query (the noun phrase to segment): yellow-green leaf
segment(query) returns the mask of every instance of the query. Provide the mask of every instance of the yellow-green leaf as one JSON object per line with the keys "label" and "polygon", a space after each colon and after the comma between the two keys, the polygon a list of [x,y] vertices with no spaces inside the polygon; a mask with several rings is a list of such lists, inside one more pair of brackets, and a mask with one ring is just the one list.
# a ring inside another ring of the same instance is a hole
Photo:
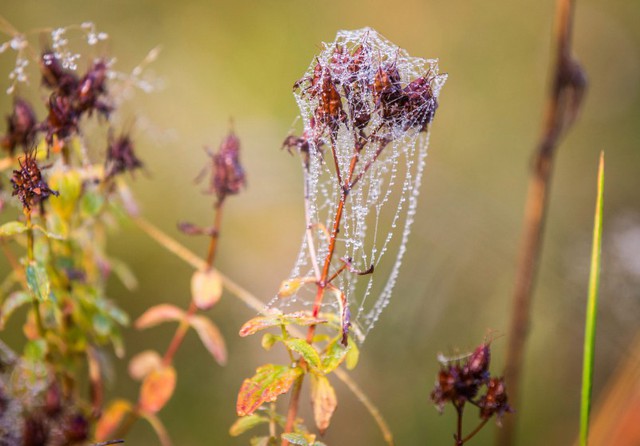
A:
{"label": "yellow-green leaf", "polygon": [[306,326],[326,323],[328,320],[315,318],[308,312],[302,311],[288,314],[284,314],[278,313],[265,316],[259,316],[252,319],[245,323],[241,328],[239,333],[241,337],[245,337],[254,334],[259,331],[269,328],[283,325],[296,324],[294,325]]}
{"label": "yellow-green leaf", "polygon": [[322,368],[324,373],[326,374],[330,373],[338,367],[345,359],[349,350],[341,345],[341,335],[331,340],[322,355]]}
{"label": "yellow-green leaf", "polygon": [[171,397],[174,391],[176,383],[176,374],[175,369],[171,366],[167,366],[151,371],[145,378],[141,387],[139,400],[138,404],[141,410],[153,414],[161,410]]}
{"label": "yellow-green leaf", "polygon": [[44,301],[49,298],[50,290],[50,283],[46,271],[44,267],[34,262],[30,262],[26,267],[26,278],[28,287],[39,301]]}
{"label": "yellow-green leaf", "polygon": [[337,399],[335,391],[326,376],[311,374],[311,395],[314,414],[314,419],[317,427],[321,434],[323,434],[329,426],[331,418],[337,406]]}
{"label": "yellow-green leaf", "polygon": [[347,370],[353,370],[356,366],[358,362],[359,358],[359,350],[353,338],[349,337],[348,340],[348,348],[345,360]]}
{"label": "yellow-green leaf", "polygon": [[229,430],[229,434],[234,437],[242,434],[247,431],[252,429],[257,426],[261,424],[267,423],[270,421],[268,417],[256,414],[252,414],[240,418],[236,420]]}
{"label": "yellow-green leaf", "polygon": [[251,378],[245,379],[239,392],[236,407],[238,416],[243,416],[250,415],[264,403],[275,401],[279,395],[287,392],[298,377],[302,374],[302,370],[298,367],[293,367],[281,365],[268,364],[258,368],[255,375]]}
{"label": "yellow-green leaf", "polygon": [[222,280],[219,273],[214,269],[196,271],[193,275],[191,282],[191,291],[193,301],[198,308],[202,310],[206,310],[211,308],[219,301],[222,294]]}
{"label": "yellow-green leaf", "polygon": [[306,342],[306,340],[297,338],[293,338],[291,339],[283,340],[287,348],[301,355],[303,358],[311,368],[319,372],[321,367],[321,362],[320,357],[318,353],[313,346]]}
{"label": "yellow-green leaf", "polygon": [[142,418],[146,420],[151,426],[158,437],[162,446],[173,446],[171,441],[168,433],[162,422],[160,420],[155,414],[147,412],[141,412],[140,414]]}
{"label": "yellow-green leaf", "polygon": [[71,217],[82,190],[82,181],[79,173],[73,170],[65,171],[59,170],[51,175],[49,179],[50,186],[53,190],[57,190],[60,194],[56,197],[51,197],[51,206],[55,213],[59,215],[64,220],[68,221]]}
{"label": "yellow-green leaf", "polygon": [[18,221],[11,221],[0,226],[0,237],[8,237],[25,232],[27,230],[27,226],[23,223]]}

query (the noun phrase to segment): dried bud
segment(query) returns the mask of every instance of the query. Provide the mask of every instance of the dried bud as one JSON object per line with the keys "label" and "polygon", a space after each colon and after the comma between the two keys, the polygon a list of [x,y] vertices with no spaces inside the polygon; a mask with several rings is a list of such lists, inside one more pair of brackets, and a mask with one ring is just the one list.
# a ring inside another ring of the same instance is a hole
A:
{"label": "dried bud", "polygon": [[77,99],[78,103],[77,108],[79,113],[88,112],[89,116],[96,110],[107,118],[113,107],[106,103],[104,97],[107,92],[106,86],[107,72],[107,66],[104,61],[100,60],[93,63],[86,75],[81,80],[77,90]]}
{"label": "dried bud", "polygon": [[428,124],[433,120],[438,104],[437,100],[433,95],[431,85],[431,81],[428,77],[422,76],[413,81],[404,89],[407,99],[407,113],[409,118],[407,121],[407,129],[412,127],[417,128],[420,132],[425,131]]}
{"label": "dried bud", "polygon": [[63,140],[77,132],[79,116],[68,96],[53,93],[50,97],[49,102],[49,114],[45,124],[46,136],[46,141],[51,145],[55,137],[59,140]]}
{"label": "dried bud", "polygon": [[491,378],[487,385],[487,393],[479,399],[478,403],[481,418],[486,419],[496,415],[499,423],[502,416],[506,413],[512,412],[511,408],[507,403],[508,399],[503,378]]}
{"label": "dried bud", "polygon": [[438,408],[438,410],[442,412],[446,403],[452,401],[457,398],[456,390],[457,372],[455,368],[451,367],[442,367],[438,374],[435,387],[431,394],[431,398]]}
{"label": "dried bud", "polygon": [[180,231],[187,235],[193,236],[196,235],[206,235],[211,237],[215,235],[215,229],[212,227],[201,227],[189,222],[179,222],[177,226]]}
{"label": "dried bud", "polygon": [[107,156],[105,166],[105,177],[110,178],[116,175],[127,171],[131,172],[143,166],[143,163],[136,157],[131,139],[128,135],[122,135],[115,140],[110,137],[110,141],[107,150]]}
{"label": "dried bud", "polygon": [[42,81],[43,85],[64,95],[69,95],[78,88],[78,78],[74,73],[64,69],[53,51],[47,50],[43,52],[40,61],[40,66],[42,74]]}
{"label": "dried bud", "polygon": [[59,385],[54,380],[47,389],[45,396],[44,406],[43,408],[46,414],[50,417],[57,416],[55,415],[59,414],[62,408],[61,401],[62,403],[62,397]]}
{"label": "dried bud", "polygon": [[68,444],[75,444],[86,440],[89,435],[89,423],[86,417],[80,413],[75,413],[75,414],[68,416],[64,423],[63,430],[64,428],[64,437]]}
{"label": "dried bud", "polygon": [[26,210],[30,210],[32,206],[36,205],[51,195],[57,196],[58,192],[50,189],[46,182],[42,178],[41,172],[35,159],[35,152],[28,152],[23,158],[19,160],[20,170],[13,170],[13,175],[11,179],[13,186],[12,196],[18,196],[23,206]]}
{"label": "dried bud", "polygon": [[482,344],[474,350],[467,360],[467,363],[466,367],[471,375],[476,379],[484,382],[489,377],[490,352],[490,348],[489,344]]}
{"label": "dried bud", "polygon": [[2,138],[1,145],[13,156],[16,146],[22,146],[25,152],[31,148],[34,143],[37,130],[36,121],[36,117],[30,104],[26,101],[17,97],[14,102],[13,111],[11,115],[7,117],[7,134]]}
{"label": "dried bud", "polygon": [[25,418],[23,428],[22,446],[38,446],[47,445],[49,438],[49,429],[45,421],[40,415],[28,414]]}
{"label": "dried bud", "polygon": [[240,141],[234,133],[231,131],[222,143],[218,152],[212,156],[213,162],[212,182],[210,192],[215,192],[220,203],[228,195],[238,194],[245,185],[245,173],[239,159],[240,145]]}

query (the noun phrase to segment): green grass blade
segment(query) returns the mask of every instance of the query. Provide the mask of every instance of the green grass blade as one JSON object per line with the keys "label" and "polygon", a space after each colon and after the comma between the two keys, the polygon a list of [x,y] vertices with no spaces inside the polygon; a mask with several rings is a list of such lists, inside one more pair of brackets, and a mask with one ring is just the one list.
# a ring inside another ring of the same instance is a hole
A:
{"label": "green grass blade", "polygon": [[593,236],[593,241],[587,306],[585,326],[584,351],[582,386],[580,421],[580,446],[586,446],[588,442],[589,422],[592,388],[596,325],[596,317],[598,301],[598,292],[600,275],[601,255],[604,176],[604,153],[601,152],[598,172],[597,189],[597,196]]}

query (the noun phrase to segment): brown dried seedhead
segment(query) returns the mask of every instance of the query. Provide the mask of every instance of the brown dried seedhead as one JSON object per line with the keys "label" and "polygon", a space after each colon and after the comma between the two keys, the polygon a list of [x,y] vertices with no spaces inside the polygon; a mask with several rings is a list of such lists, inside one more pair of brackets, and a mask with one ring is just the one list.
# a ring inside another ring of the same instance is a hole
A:
{"label": "brown dried seedhead", "polygon": [[220,204],[228,195],[235,195],[246,185],[245,173],[239,159],[240,147],[240,141],[232,130],[223,141],[217,153],[209,153],[212,159],[211,170],[211,181],[208,193],[215,193]]}
{"label": "brown dried seedhead", "polygon": [[41,58],[42,84],[52,90],[48,105],[49,115],[43,126],[46,133],[46,141],[51,146],[55,140],[62,141],[78,131],[78,123],[84,115],[91,116],[95,111],[107,119],[113,108],[110,103],[106,84],[108,68],[106,62],[99,60],[92,63],[85,75],[80,78],[74,73],[64,69],[53,52],[45,51]]}
{"label": "brown dried seedhead", "polygon": [[16,147],[21,146],[25,152],[30,149],[34,145],[37,132],[37,120],[32,107],[27,101],[17,97],[14,101],[12,114],[7,117],[7,131],[0,143],[3,148],[8,151],[11,156],[14,154]]}
{"label": "brown dried seedhead", "polygon": [[36,151],[29,151],[23,158],[19,159],[20,170],[14,170],[11,180],[13,187],[12,196],[18,196],[25,210],[30,210],[32,206],[36,205],[51,195],[58,196],[58,192],[50,189],[46,182],[42,179],[42,175],[36,161]]}
{"label": "brown dried seedhead", "polygon": [[489,372],[490,358],[490,343],[483,343],[475,349],[473,353],[463,359],[458,359],[450,361],[444,361],[437,377],[435,387],[431,394],[431,398],[441,412],[447,403],[452,403],[457,409],[462,409],[467,402],[480,409],[480,418],[487,419],[496,414],[499,423],[501,417],[512,410],[508,404],[506,389],[503,378],[492,377]]}
{"label": "brown dried seedhead", "polygon": [[132,172],[137,169],[143,167],[143,163],[137,157],[134,150],[134,146],[130,136],[126,134],[123,134],[114,140],[111,134],[109,140],[109,144],[107,148],[107,155],[105,165],[105,177],[109,178],[127,171]]}

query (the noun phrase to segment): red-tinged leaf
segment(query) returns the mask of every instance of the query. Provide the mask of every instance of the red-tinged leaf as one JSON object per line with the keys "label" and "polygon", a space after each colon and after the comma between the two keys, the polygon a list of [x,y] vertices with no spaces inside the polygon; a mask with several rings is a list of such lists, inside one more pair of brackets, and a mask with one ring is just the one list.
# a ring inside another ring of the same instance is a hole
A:
{"label": "red-tinged leaf", "polygon": [[222,365],[226,365],[227,355],[224,339],[218,328],[206,317],[197,315],[189,317],[189,323],[195,330],[206,349],[210,352],[218,364]]}
{"label": "red-tinged leaf", "polygon": [[329,426],[331,418],[337,406],[337,400],[334,388],[331,385],[328,379],[323,375],[319,375],[311,374],[311,395],[315,422],[317,427],[321,434],[323,434]]}
{"label": "red-tinged leaf", "polygon": [[231,427],[229,431],[229,435],[234,437],[242,434],[247,431],[248,431],[261,424],[269,423],[270,419],[267,417],[262,415],[252,414],[237,419]]}
{"label": "red-tinged leaf", "polygon": [[145,378],[142,384],[138,403],[141,410],[152,414],[157,412],[162,409],[167,402],[171,397],[174,391],[176,383],[176,374],[175,369],[171,366],[164,367],[150,372]]}
{"label": "red-tinged leaf", "polygon": [[159,439],[162,446],[172,446],[172,443],[168,433],[162,422],[160,420],[155,414],[147,412],[142,412],[140,415],[149,423],[155,432]]}
{"label": "red-tinged leaf", "polygon": [[185,313],[182,309],[170,304],[159,304],[148,309],[135,321],[135,327],[140,330],[155,326],[163,322],[180,320],[184,318]]}
{"label": "red-tinged leaf", "polygon": [[133,410],[132,406],[128,401],[119,399],[120,400],[114,400],[103,413],[97,424],[95,434],[95,439],[98,441],[105,441],[112,435],[121,423],[124,416]]}
{"label": "red-tinged leaf", "polygon": [[281,314],[279,313],[256,317],[245,323],[241,328],[239,333],[241,337],[245,337],[254,334],[259,331],[269,328],[284,325],[293,324],[303,326],[307,326],[326,323],[328,320],[315,318],[308,312],[301,312],[303,311],[287,314]]}
{"label": "red-tinged leaf", "polygon": [[150,350],[146,350],[135,355],[129,362],[128,371],[131,377],[135,380],[142,380],[150,373],[155,370],[162,368],[162,358],[156,351]]}
{"label": "red-tinged leaf", "polygon": [[192,277],[191,286],[192,299],[196,306],[201,310],[207,310],[214,306],[220,299],[223,291],[222,280],[219,273],[214,269],[204,270],[196,271]]}
{"label": "red-tinged leaf", "polygon": [[249,379],[245,379],[238,394],[237,405],[237,412],[238,416],[243,416],[250,415],[264,403],[275,401],[279,395],[287,392],[290,388],[295,380],[302,374],[302,370],[298,367],[293,367],[281,365],[268,364],[258,368],[255,375]]}

